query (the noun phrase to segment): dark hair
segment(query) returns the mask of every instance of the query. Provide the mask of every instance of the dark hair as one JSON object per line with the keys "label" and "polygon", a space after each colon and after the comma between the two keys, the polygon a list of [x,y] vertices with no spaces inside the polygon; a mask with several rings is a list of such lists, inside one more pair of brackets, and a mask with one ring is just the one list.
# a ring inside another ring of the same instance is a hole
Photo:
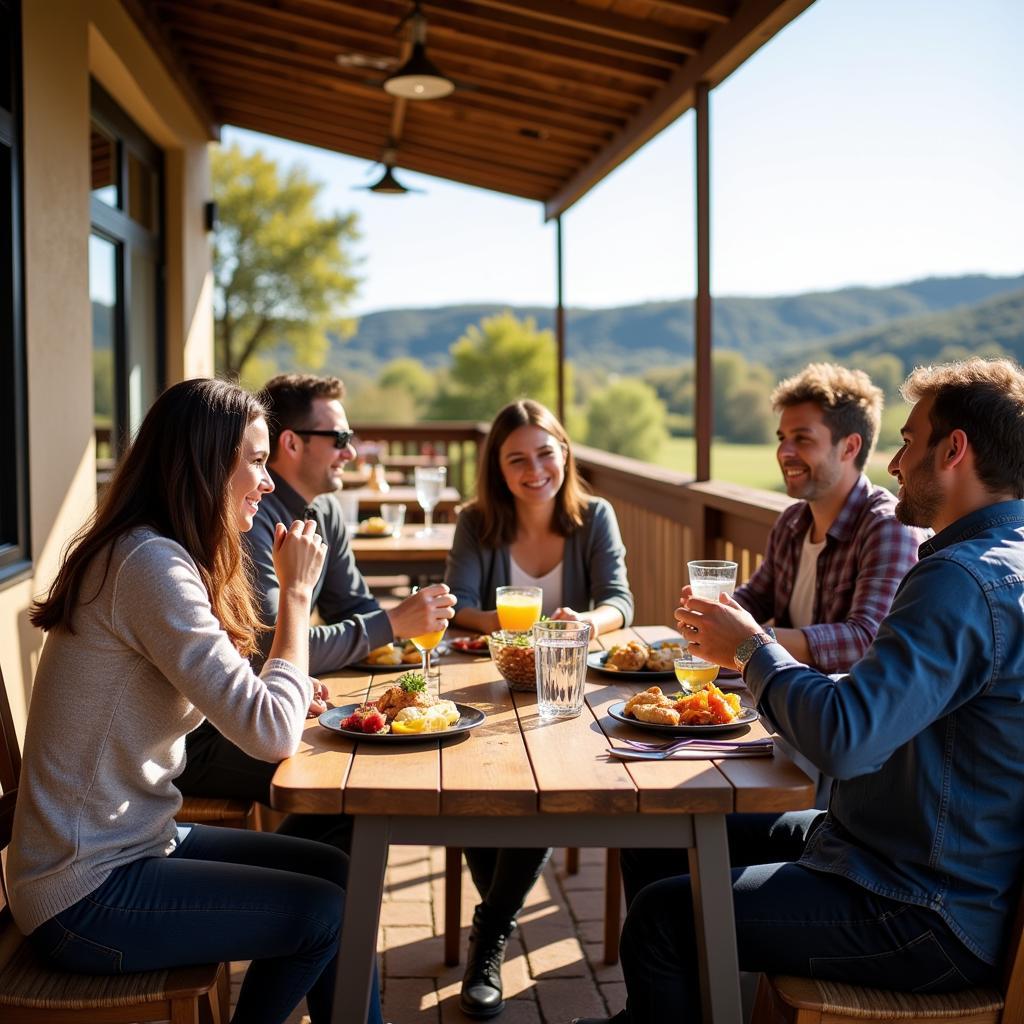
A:
{"label": "dark hair", "polygon": [[315,399],[341,400],[346,392],[341,378],[299,374],[285,374],[273,377],[265,386],[259,396],[267,410],[271,457],[275,456],[280,435],[286,429],[297,430],[312,427],[312,404]]}
{"label": "dark hair", "polygon": [[830,432],[832,444],[837,444],[842,438],[855,434],[859,434],[863,442],[854,463],[858,471],[863,468],[873,448],[879,431],[884,397],[882,390],[873,384],[866,373],[829,363],[812,363],[798,374],[779,383],[771,395],[772,408],[777,412],[784,408],[813,401],[822,410],[823,420]]}
{"label": "dark hair", "polygon": [[482,518],[480,541],[484,547],[497,548],[513,542],[516,534],[517,525],[514,499],[501,471],[500,454],[502,445],[515,430],[526,425],[537,426],[558,439],[565,456],[564,481],[556,496],[556,504],[551,527],[557,533],[565,537],[582,525],[584,509],[587,503],[585,486],[579,476],[567,433],[555,415],[543,405],[533,400],[521,400],[508,405],[499,411],[492,423],[483,447],[476,488],[477,496],[471,507],[477,509]]}
{"label": "dark hair", "polygon": [[931,396],[934,400],[929,416],[932,429],[928,445],[932,449],[955,429],[964,430],[973,452],[975,470],[980,481],[993,493],[1013,493],[1016,499],[1024,498],[1024,370],[1009,359],[972,359],[936,366],[918,367],[908,377],[900,390],[905,400],[915,403]]}
{"label": "dark hair", "polygon": [[46,597],[33,603],[30,616],[32,624],[45,630],[63,626],[73,633],[73,611],[83,600],[81,590],[87,569],[97,555],[106,550],[106,567],[96,598],[109,570],[115,540],[136,527],[149,527],[184,547],[198,567],[215,615],[242,655],[254,654],[259,621],[240,535],[229,507],[229,481],[236,467],[245,429],[266,412],[256,398],[236,385],[219,380],[197,379],[178,383],[161,394],[147,414],[137,436],[116,471],[95,514],[71,540],[58,573]]}

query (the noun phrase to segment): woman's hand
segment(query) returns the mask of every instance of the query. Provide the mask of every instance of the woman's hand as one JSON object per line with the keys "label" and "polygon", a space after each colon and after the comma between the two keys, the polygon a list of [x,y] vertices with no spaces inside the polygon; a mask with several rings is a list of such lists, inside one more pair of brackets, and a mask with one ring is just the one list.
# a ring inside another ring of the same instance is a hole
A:
{"label": "woman's hand", "polygon": [[313,687],[313,696],[306,717],[311,718],[317,717],[326,711],[328,706],[327,702],[329,694],[327,686],[320,681],[311,677],[310,681]]}
{"label": "woman's hand", "polygon": [[580,621],[583,617],[570,607],[558,607],[549,618],[553,620],[568,621]]}
{"label": "woman's hand", "polygon": [[287,528],[281,523],[276,524],[273,551],[273,559],[275,570],[281,590],[296,590],[311,591],[318,579],[326,557],[327,547],[316,531],[316,523],[313,519],[304,521],[296,520]]}

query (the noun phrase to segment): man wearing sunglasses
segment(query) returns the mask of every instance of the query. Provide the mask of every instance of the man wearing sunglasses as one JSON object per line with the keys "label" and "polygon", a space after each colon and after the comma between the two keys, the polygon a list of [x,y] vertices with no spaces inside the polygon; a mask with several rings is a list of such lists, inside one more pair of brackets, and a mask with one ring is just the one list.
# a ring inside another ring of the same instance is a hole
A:
{"label": "man wearing sunglasses", "polygon": [[[309,662],[311,675],[331,672],[364,658],[370,650],[399,638],[440,630],[453,617],[456,600],[443,583],[427,586],[389,610],[381,609],[356,565],[339,506],[332,494],[341,487],[344,465],[355,457],[351,432],[341,400],[345,392],[341,379],[288,373],[269,380],[261,397],[268,412],[270,436],[269,472],[276,489],[262,498],[251,530],[242,537],[255,569],[255,590],[263,623],[273,626],[278,614],[279,588],[272,557],[275,523],[313,517],[329,551],[311,603],[322,623],[310,628]],[[269,801],[269,785],[276,766],[253,760],[224,738],[207,722],[187,737],[187,767],[176,783],[185,795]],[[288,832],[321,839],[325,836],[285,825]],[[270,630],[261,639],[263,658],[267,655],[273,634]],[[315,699],[310,714],[326,709]],[[314,826],[322,832],[324,824],[312,816]]]}

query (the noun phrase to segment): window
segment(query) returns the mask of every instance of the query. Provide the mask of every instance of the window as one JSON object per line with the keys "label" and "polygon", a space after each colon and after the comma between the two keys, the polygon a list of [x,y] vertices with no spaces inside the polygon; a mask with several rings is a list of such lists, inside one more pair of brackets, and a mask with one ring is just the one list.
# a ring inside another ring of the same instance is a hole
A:
{"label": "window", "polygon": [[93,339],[94,419],[97,441],[98,477],[101,484],[139,426],[150,405],[163,386],[162,315],[163,288],[162,237],[162,153],[101,87],[92,83],[92,119],[90,136],[92,229],[89,250],[89,268]]}
{"label": "window", "polygon": [[17,0],[0,0],[0,585],[22,574],[29,566],[27,441],[27,395],[22,283],[21,178],[19,144],[20,122],[20,24]]}

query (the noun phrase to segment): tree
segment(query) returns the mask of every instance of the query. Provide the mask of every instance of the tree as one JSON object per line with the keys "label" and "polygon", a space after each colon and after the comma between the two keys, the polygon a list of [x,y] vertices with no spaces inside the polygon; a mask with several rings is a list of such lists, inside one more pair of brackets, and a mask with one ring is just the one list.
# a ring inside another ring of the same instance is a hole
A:
{"label": "tree", "polygon": [[323,186],[309,179],[301,168],[291,168],[282,174],[275,163],[259,152],[247,153],[237,145],[214,151],[212,159],[213,191],[219,213],[213,252],[214,273],[215,347],[217,371],[236,380],[249,360],[258,352],[284,344],[293,349],[299,362],[314,369],[321,365],[329,346],[328,331],[347,338],[354,329],[341,313],[358,288],[347,246],[358,238],[355,214],[320,216],[314,206]]}
{"label": "tree", "polygon": [[431,408],[430,417],[434,419],[467,419],[490,420],[501,407],[520,398],[532,398],[554,410],[556,403],[556,371],[557,347],[551,330],[538,331],[533,317],[521,322],[509,311],[482,320],[479,325],[470,325],[464,334],[451,348],[452,361],[450,369]]}
{"label": "tree", "polygon": [[593,396],[587,409],[587,443],[607,451],[653,462],[667,437],[665,406],[648,384],[634,378],[623,378],[612,383],[607,388]]}
{"label": "tree", "polygon": [[434,397],[438,387],[437,378],[417,359],[410,357],[393,359],[383,368],[377,382],[379,388],[385,391],[397,391],[409,395],[417,408],[425,407]]}

